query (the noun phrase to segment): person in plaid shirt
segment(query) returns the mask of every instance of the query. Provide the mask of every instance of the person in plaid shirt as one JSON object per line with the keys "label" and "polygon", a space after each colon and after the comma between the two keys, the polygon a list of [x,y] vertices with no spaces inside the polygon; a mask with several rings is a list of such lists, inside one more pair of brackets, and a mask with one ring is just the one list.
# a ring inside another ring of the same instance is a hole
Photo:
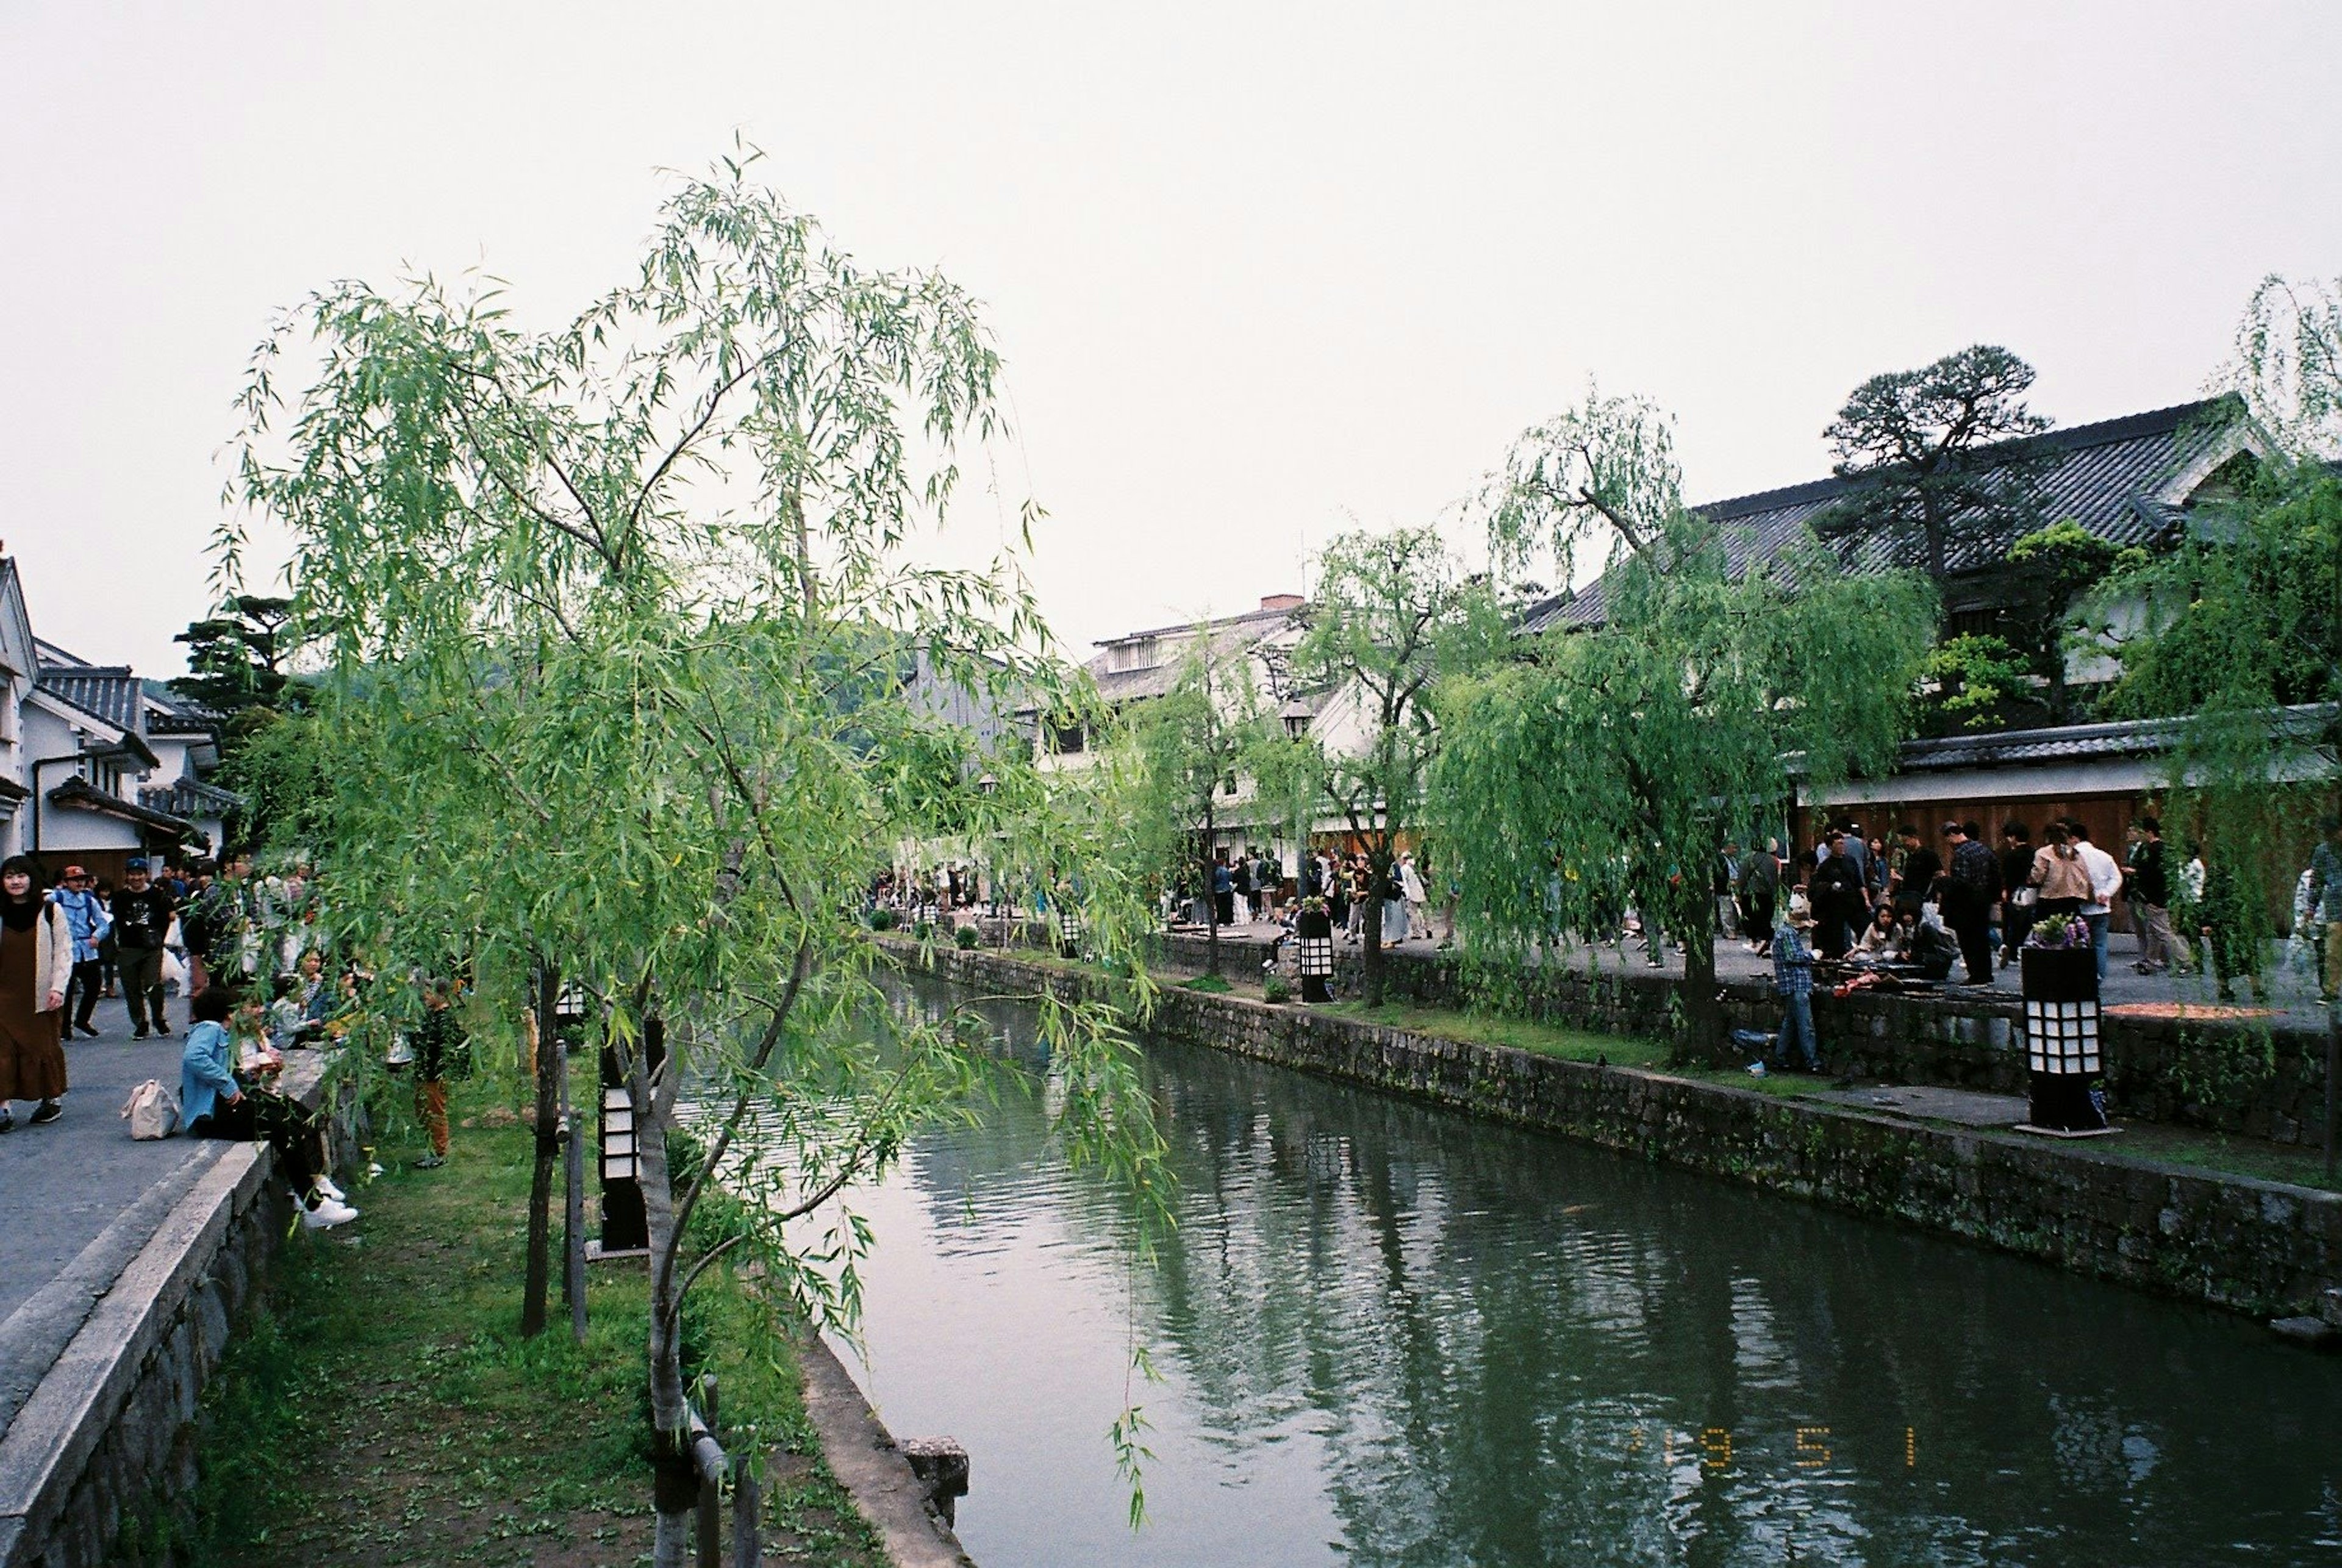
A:
{"label": "person in plaid shirt", "polygon": [[1817,1072],[1820,1066],[1816,1033],[1810,1007],[1814,956],[1805,936],[1814,923],[1809,908],[1800,900],[1793,901],[1788,920],[1777,931],[1772,946],[1775,988],[1782,1002],[1784,1014],[1779,1044],[1785,1064],[1801,1066],[1806,1072]]}

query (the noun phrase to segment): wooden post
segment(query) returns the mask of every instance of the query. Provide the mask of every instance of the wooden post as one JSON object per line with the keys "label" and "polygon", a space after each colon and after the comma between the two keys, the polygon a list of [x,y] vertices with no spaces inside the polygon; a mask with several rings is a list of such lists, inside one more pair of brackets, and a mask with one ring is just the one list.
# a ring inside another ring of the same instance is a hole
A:
{"label": "wooden post", "polygon": [[760,1486],[749,1465],[736,1459],[733,1511],[733,1568],[762,1568],[760,1529]]}
{"label": "wooden post", "polygon": [[[2324,1169],[2329,1183],[2337,1174],[2337,1089],[2342,1089],[2337,1080],[2342,1080],[2342,995],[2328,1000],[2327,1007],[2327,1044],[2326,1056]],[[2342,926],[2328,926],[2327,942],[2341,940]]]}
{"label": "wooden post", "polygon": [[[697,1562],[700,1568],[721,1568],[721,1525],[720,1495],[714,1478],[702,1473],[697,1493],[696,1516],[697,1536]],[[711,1439],[716,1435],[718,1422],[717,1379],[711,1373],[700,1379],[700,1413]]]}

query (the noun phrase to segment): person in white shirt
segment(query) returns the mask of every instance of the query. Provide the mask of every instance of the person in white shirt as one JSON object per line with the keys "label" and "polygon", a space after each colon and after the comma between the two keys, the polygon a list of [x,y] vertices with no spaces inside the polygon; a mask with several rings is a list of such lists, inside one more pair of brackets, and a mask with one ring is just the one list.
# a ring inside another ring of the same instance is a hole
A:
{"label": "person in white shirt", "polygon": [[2112,855],[2090,842],[2087,826],[2077,821],[2068,821],[2067,828],[2087,872],[2091,890],[2090,898],[2080,912],[2091,934],[2097,977],[2102,983],[2108,969],[2108,937],[2111,899],[2121,890],[2123,880],[2121,867]]}

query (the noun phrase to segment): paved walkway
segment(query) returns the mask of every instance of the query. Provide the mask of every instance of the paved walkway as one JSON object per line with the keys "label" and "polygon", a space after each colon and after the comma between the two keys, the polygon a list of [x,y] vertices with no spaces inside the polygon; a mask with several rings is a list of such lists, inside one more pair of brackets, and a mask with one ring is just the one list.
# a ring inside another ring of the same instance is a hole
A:
{"label": "paved walkway", "polygon": [[[152,1077],[178,1093],[182,1037],[133,1043],[125,1004],[101,1001],[96,1017],[103,1038],[75,1040],[65,1046],[69,1090],[61,1120],[42,1127],[27,1125],[28,1104],[15,1104],[16,1129],[0,1138],[0,1234],[9,1238],[0,1268],[0,1322],[4,1322],[155,1185],[179,1177],[182,1187],[192,1179],[191,1167],[215,1155],[218,1146],[181,1138],[135,1143],[118,1114],[133,1086]],[[173,999],[176,1018],[184,1022],[185,1001]]]}
{"label": "paved walkway", "polygon": [[0,1139],[0,1235],[8,1238],[0,1263],[0,1430],[4,1430],[87,1316],[183,1197],[231,1144],[183,1138],[137,1143],[118,1114],[133,1087],[151,1076],[177,1090],[181,1039],[132,1042],[125,1005],[101,1001],[97,1017],[103,1038],[76,1040],[65,1046],[69,1089],[62,1119],[39,1128],[26,1125],[27,1104],[15,1105],[16,1129]]}
{"label": "paved walkway", "polygon": [[[2200,1005],[2217,1001],[2214,986],[2199,975],[2139,975],[2131,968],[2138,952],[2136,936],[2118,933],[2111,937],[2108,972],[2102,988],[2102,1000],[2108,1004],[2137,1003],[2185,1003]],[[2323,1027],[2324,1016],[2311,977],[2281,967],[2263,1004],[2275,1009],[2286,1022],[2307,1028]],[[1620,949],[1606,945],[1594,951],[1595,966],[1604,973],[1684,975],[1681,947],[1671,944],[1661,967],[1649,966],[1647,949],[1637,937]],[[1770,979],[1770,959],[1749,953],[1745,942],[1719,937],[1716,947],[1717,972],[1722,980]],[[1276,926],[1223,926],[1221,941],[1266,945],[1278,934]],[[1992,989],[2012,998],[2020,992],[2018,969],[2010,965],[1996,972]],[[1428,956],[1437,950],[1435,942],[1416,938],[1393,950],[1406,956]],[[1586,949],[1567,949],[1557,961],[1580,970],[1588,963]],[[1977,994],[1957,986],[1947,993],[1947,1001]],[[2250,989],[2239,984],[2236,993],[2238,1002],[2249,1002]],[[1200,936],[1200,928],[1182,928],[1182,934]],[[1956,980],[1965,973],[1956,964]]]}

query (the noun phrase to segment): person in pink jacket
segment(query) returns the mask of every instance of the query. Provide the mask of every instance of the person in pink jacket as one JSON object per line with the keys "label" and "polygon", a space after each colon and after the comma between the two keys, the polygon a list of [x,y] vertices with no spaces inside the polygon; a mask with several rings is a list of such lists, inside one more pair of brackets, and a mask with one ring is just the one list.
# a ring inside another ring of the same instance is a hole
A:
{"label": "person in pink jacket", "polygon": [[62,1114],[61,1100],[68,1089],[60,1028],[65,994],[73,970],[73,944],[64,911],[45,899],[40,864],[29,856],[16,855],[0,863],[0,1134],[13,1130],[15,1123],[9,1102],[19,1099],[38,1102],[29,1119],[35,1126],[55,1121]]}

